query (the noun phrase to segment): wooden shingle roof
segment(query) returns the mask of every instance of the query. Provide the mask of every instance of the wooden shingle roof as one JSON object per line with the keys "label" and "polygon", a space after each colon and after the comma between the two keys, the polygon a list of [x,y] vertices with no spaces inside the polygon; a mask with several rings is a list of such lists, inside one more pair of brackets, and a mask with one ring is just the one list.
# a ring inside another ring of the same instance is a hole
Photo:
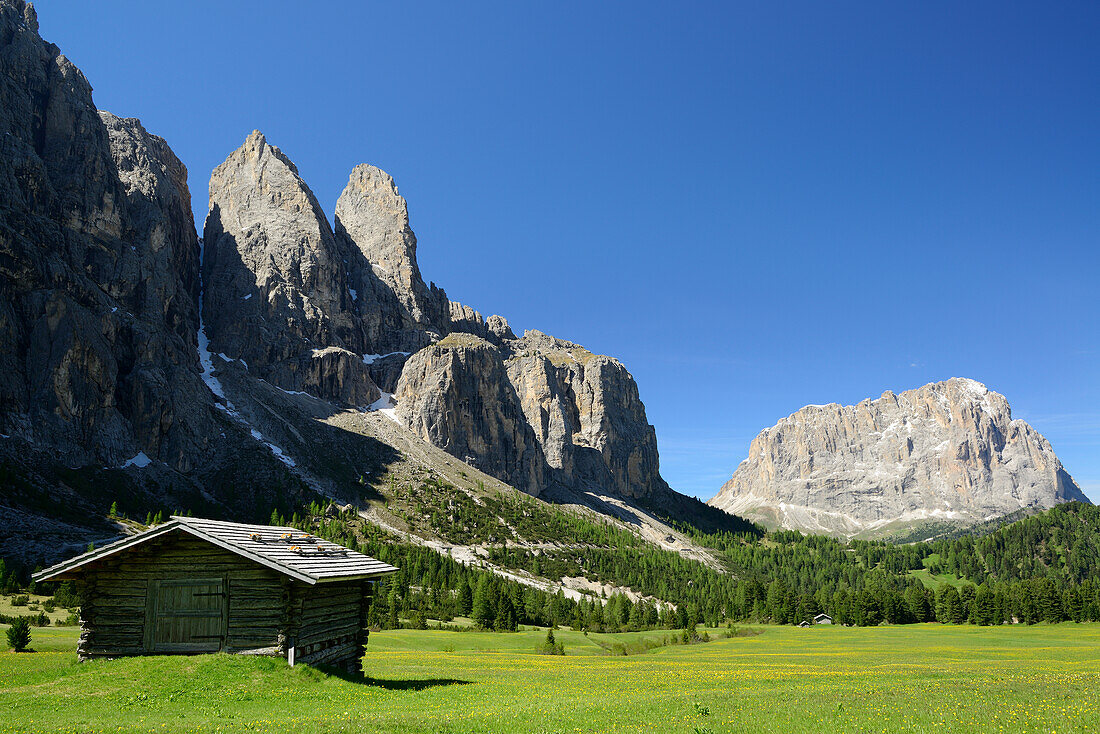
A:
{"label": "wooden shingle roof", "polygon": [[295,528],[246,524],[177,516],[173,516],[168,522],[78,556],[34,574],[32,578],[37,582],[65,576],[86,564],[115,554],[171,532],[184,532],[298,580],[311,584],[326,582],[376,578],[397,571],[395,567],[332,542],[325,541]]}

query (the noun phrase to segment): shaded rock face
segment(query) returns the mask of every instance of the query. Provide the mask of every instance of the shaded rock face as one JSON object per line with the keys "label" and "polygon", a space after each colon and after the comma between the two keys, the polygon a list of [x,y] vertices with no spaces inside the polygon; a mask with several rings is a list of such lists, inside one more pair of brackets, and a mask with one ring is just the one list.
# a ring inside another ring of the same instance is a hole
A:
{"label": "shaded rock face", "polygon": [[545,464],[540,446],[526,418],[503,364],[502,355],[493,344],[472,335],[454,334],[416,353],[406,363],[394,395],[397,402],[397,415],[401,422],[420,437],[481,470],[537,497],[546,485]]}
{"label": "shaded rock face", "polygon": [[371,272],[361,277],[372,276],[384,284],[399,306],[396,313],[400,320],[396,327],[441,333],[446,330],[449,314],[447,297],[441,289],[424,284],[416,258],[416,238],[410,226],[406,201],[399,194],[393,177],[372,165],[360,164],[353,169],[349,181],[336,203],[336,232],[347,248],[361,255],[366,261]]}
{"label": "shaded rock face", "polygon": [[212,173],[210,184],[210,211],[204,229],[203,278],[205,289],[203,320],[212,350],[243,360],[260,376],[283,389],[309,392],[319,397],[349,404],[366,405],[380,397],[361,355],[370,352],[370,338],[356,312],[348,278],[348,265],[319,204],[291,161],[276,147],[269,144],[257,130]]}
{"label": "shaded rock face", "polygon": [[69,466],[92,464],[117,465],[140,451],[179,470],[189,470],[214,430],[198,376],[195,342],[198,245],[191,218],[186,170],[162,139],[148,133],[136,120],[121,119],[95,109],[87,80],[55,47],[39,38],[33,8],[17,0],[0,1],[0,292],[0,432],[48,449]]}
{"label": "shaded rock face", "polygon": [[849,406],[807,406],[759,434],[750,445],[749,455],[710,504],[733,513],[789,528],[851,535],[892,524],[934,520],[972,522],[1002,515],[1025,507],[1047,508],[1064,501],[1088,501],[1064,469],[1047,440],[1023,420],[1013,420],[1007,399],[973,380],[956,378],[897,394],[886,392],[880,398]]}

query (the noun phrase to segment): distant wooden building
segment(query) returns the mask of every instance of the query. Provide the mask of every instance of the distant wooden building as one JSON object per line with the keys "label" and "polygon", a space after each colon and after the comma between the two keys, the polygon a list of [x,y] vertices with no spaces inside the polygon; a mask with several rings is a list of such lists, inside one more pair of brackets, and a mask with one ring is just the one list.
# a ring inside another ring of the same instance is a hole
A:
{"label": "distant wooden building", "polygon": [[327,664],[358,673],[368,636],[367,619],[373,581],[398,569],[357,552],[288,527],[259,526],[175,516],[168,522],[34,574],[35,581],[76,580],[82,597],[79,659],[154,654],[195,654],[221,651],[286,657],[289,663]]}
{"label": "distant wooden building", "polygon": [[822,624],[829,625],[833,624],[833,618],[829,615],[824,613],[820,613],[813,618],[813,624]]}

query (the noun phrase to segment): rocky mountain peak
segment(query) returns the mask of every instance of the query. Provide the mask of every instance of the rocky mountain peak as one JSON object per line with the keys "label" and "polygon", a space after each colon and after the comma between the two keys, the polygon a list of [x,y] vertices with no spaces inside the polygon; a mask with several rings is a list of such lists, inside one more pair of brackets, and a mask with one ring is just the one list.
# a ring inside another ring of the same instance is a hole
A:
{"label": "rocky mountain peak", "polygon": [[449,329],[453,331],[474,334],[499,346],[507,340],[514,339],[515,335],[504,316],[492,315],[485,319],[482,314],[471,307],[454,301],[449,301]]}
{"label": "rocky mountain peak", "polygon": [[[63,526],[102,525],[104,491],[135,506],[210,507],[244,514],[300,497],[303,491],[360,492],[363,481],[418,453],[429,470],[457,465],[415,436],[533,495],[560,488],[676,501],[658,473],[656,443],[632,378],[618,361],[534,331],[517,340],[506,319],[455,303],[421,276],[406,203],[391,176],[372,166],[356,166],[338,202],[334,228],[292,160],[257,129],[210,175],[208,213],[201,241],[194,229],[187,170],[165,142],[136,120],[97,110],[86,78],[55,46],[40,39],[34,8],[20,0],[0,0],[0,462],[29,481],[0,499],[0,525],[34,536],[44,496]],[[396,392],[397,405],[381,400],[379,385]],[[347,407],[385,410],[376,417]]]}
{"label": "rocky mountain peak", "polygon": [[214,170],[209,184],[210,208],[204,231],[204,319],[212,351],[245,361],[267,380],[287,390],[304,391],[339,402],[366,406],[380,396],[361,356],[369,351],[368,337],[353,308],[353,291],[348,284],[349,268],[318,201],[287,156],[256,130]]}
{"label": "rocky mountain peak", "polygon": [[29,30],[33,33],[38,33],[39,29],[39,24],[36,11],[32,3],[27,3],[23,9],[23,14],[24,22]]}
{"label": "rocky mountain peak", "polygon": [[1048,441],[1023,420],[1013,419],[1007,399],[973,379],[953,378],[897,394],[886,390],[880,398],[846,406],[836,404],[806,406],[761,432],[751,443],[748,457],[709,503],[726,511],[787,528],[852,535],[877,532],[897,525],[923,521],[976,522],[1028,507],[1049,507],[1062,501],[1087,500],[1062,466]]}
{"label": "rocky mountain peak", "polygon": [[446,298],[442,291],[427,286],[423,281],[416,258],[417,240],[410,226],[406,201],[399,193],[393,178],[388,173],[368,164],[360,164],[354,168],[336,204],[336,232],[366,259],[376,277],[388,286],[406,311],[411,325],[442,332],[447,324]]}

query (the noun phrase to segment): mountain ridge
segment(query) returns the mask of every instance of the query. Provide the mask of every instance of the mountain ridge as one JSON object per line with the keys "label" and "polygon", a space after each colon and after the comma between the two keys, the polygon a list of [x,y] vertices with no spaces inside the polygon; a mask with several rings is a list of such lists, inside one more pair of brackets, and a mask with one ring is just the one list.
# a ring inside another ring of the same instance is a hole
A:
{"label": "mountain ridge", "polygon": [[1026,507],[1048,507],[1063,501],[1088,501],[1061,464],[1048,441],[1023,420],[1013,419],[1007,399],[973,379],[952,378],[896,394],[887,390],[881,397],[846,406],[835,403],[805,406],[762,431],[751,443],[749,454],[709,504],[774,526],[859,537],[922,522],[981,523]]}

